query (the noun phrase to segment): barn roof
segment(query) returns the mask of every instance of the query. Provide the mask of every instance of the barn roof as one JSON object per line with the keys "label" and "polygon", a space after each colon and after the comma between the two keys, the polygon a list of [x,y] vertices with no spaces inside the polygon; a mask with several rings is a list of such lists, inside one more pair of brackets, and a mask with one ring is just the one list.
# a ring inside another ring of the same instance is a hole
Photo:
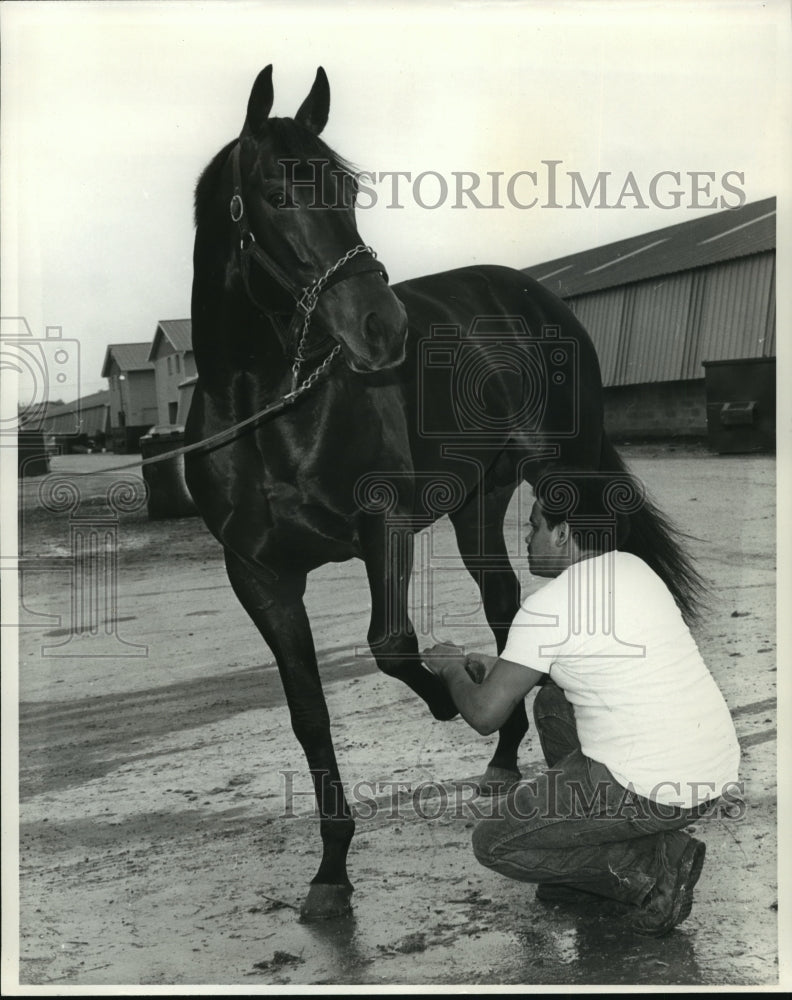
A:
{"label": "barn roof", "polygon": [[112,344],[107,347],[101,374],[103,378],[109,376],[111,364],[114,360],[120,371],[125,372],[143,370],[153,370],[153,364],[148,360],[149,342],[134,342],[136,343]]}
{"label": "barn roof", "polygon": [[776,245],[776,199],[772,197],[721,212],[704,215],[678,224],[522,269],[561,298],[568,298],[742,257],[774,249]]}
{"label": "barn roof", "polygon": [[51,417],[56,416],[62,413],[71,413],[79,410],[83,411],[89,409],[100,406],[110,406],[110,394],[108,390],[103,390],[79,398],[71,402],[53,405],[48,408],[47,417]]}
{"label": "barn roof", "polygon": [[44,426],[48,433],[66,435],[85,434],[89,437],[106,430],[109,419],[110,397],[109,391],[103,390],[64,404],[59,404],[48,408]]}
{"label": "barn roof", "polygon": [[176,352],[184,353],[192,351],[191,324],[191,319],[179,319],[175,320],[163,320],[159,322],[147,356],[151,362],[155,359],[159,351],[163,339],[167,341]]}

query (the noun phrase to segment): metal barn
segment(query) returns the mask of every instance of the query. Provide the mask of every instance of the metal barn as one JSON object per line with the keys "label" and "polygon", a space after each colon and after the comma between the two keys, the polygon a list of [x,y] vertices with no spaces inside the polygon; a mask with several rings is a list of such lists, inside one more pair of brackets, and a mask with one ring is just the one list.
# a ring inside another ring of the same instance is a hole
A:
{"label": "metal barn", "polygon": [[43,428],[46,434],[54,439],[54,445],[65,453],[69,453],[76,448],[88,448],[103,449],[109,442],[111,430],[110,405],[110,393],[105,390],[82,397],[69,403],[49,406]]}
{"label": "metal barn", "polygon": [[[770,198],[523,269],[567,302],[591,334],[600,358],[606,402],[606,427],[615,438],[705,435],[708,430],[713,441],[713,423],[757,423],[774,428],[775,289],[776,199]],[[761,399],[731,401],[741,405],[723,409],[730,401],[709,398],[705,376],[712,364],[744,359],[754,362],[753,369],[730,364],[731,393],[761,395]],[[756,388],[757,361],[767,360],[760,388]],[[741,450],[758,450],[756,435],[748,435],[755,445]],[[772,434],[765,433],[761,438],[766,446]]]}

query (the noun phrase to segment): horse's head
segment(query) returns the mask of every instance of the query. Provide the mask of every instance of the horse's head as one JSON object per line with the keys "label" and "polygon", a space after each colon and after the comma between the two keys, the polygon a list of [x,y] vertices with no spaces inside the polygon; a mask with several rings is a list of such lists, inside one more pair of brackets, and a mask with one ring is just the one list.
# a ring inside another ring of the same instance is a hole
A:
{"label": "horse's head", "polygon": [[[245,121],[238,142],[230,151],[230,178],[234,189],[229,204],[231,224],[237,226],[235,258],[245,294],[261,312],[274,317],[291,317],[277,325],[285,348],[294,358],[322,351],[321,334],[326,336],[325,347],[335,340],[353,371],[371,372],[395,366],[404,359],[407,327],[406,310],[388,286],[386,271],[359,236],[355,220],[356,179],[351,169],[319,138],[328,118],[330,95],[326,73],[319,67],[312,89],[293,119],[269,117],[273,101],[272,69],[270,65],[257,76],[250,95]],[[310,333],[304,338],[306,313],[310,316]]]}

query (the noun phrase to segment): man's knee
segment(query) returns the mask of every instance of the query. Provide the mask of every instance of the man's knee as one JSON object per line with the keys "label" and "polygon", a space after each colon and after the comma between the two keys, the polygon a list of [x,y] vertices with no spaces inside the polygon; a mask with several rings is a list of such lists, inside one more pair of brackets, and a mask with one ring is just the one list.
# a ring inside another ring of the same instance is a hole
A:
{"label": "man's knee", "polygon": [[535,723],[538,727],[543,719],[549,716],[568,716],[571,712],[571,707],[562,689],[552,680],[548,680],[539,690],[534,701],[533,711]]}
{"label": "man's knee", "polygon": [[573,751],[580,748],[573,706],[568,701],[562,689],[550,680],[536,696],[533,710],[535,726],[546,761],[552,767]]}
{"label": "man's knee", "polygon": [[480,864],[506,877],[531,882],[540,881],[543,868],[543,852],[532,848],[523,840],[516,844],[513,837],[507,836],[497,820],[487,818],[480,820],[473,832],[472,843],[474,855]]}
{"label": "man's knee", "polygon": [[474,855],[479,863],[488,868],[493,867],[497,860],[494,849],[495,843],[495,829],[496,823],[491,819],[486,818],[480,820],[474,829],[472,837],[472,846]]}

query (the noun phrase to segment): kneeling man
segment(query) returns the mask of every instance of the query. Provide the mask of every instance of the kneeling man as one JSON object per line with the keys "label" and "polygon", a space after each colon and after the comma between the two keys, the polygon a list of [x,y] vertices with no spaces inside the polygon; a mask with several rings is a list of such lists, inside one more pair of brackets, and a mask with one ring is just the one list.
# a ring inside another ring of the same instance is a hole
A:
{"label": "kneeling man", "polygon": [[693,890],[703,867],[705,845],[681,829],[702,816],[719,796],[735,792],[740,751],[730,713],[667,586],[642,559],[617,549],[615,534],[591,529],[608,518],[594,480],[582,476],[572,480],[577,502],[574,512],[553,516],[538,486],[526,540],[531,572],[550,581],[523,601],[498,659],[445,643],[423,653],[424,664],[444,680],[463,718],[482,735],[496,731],[535,684],[543,684],[534,701],[534,720],[548,768],[534,780],[518,782],[474,831],[473,846],[479,862],[510,878],[538,884],[537,898],[549,901],[593,901],[598,897],[616,901],[634,932],[664,935],[690,914]]}

